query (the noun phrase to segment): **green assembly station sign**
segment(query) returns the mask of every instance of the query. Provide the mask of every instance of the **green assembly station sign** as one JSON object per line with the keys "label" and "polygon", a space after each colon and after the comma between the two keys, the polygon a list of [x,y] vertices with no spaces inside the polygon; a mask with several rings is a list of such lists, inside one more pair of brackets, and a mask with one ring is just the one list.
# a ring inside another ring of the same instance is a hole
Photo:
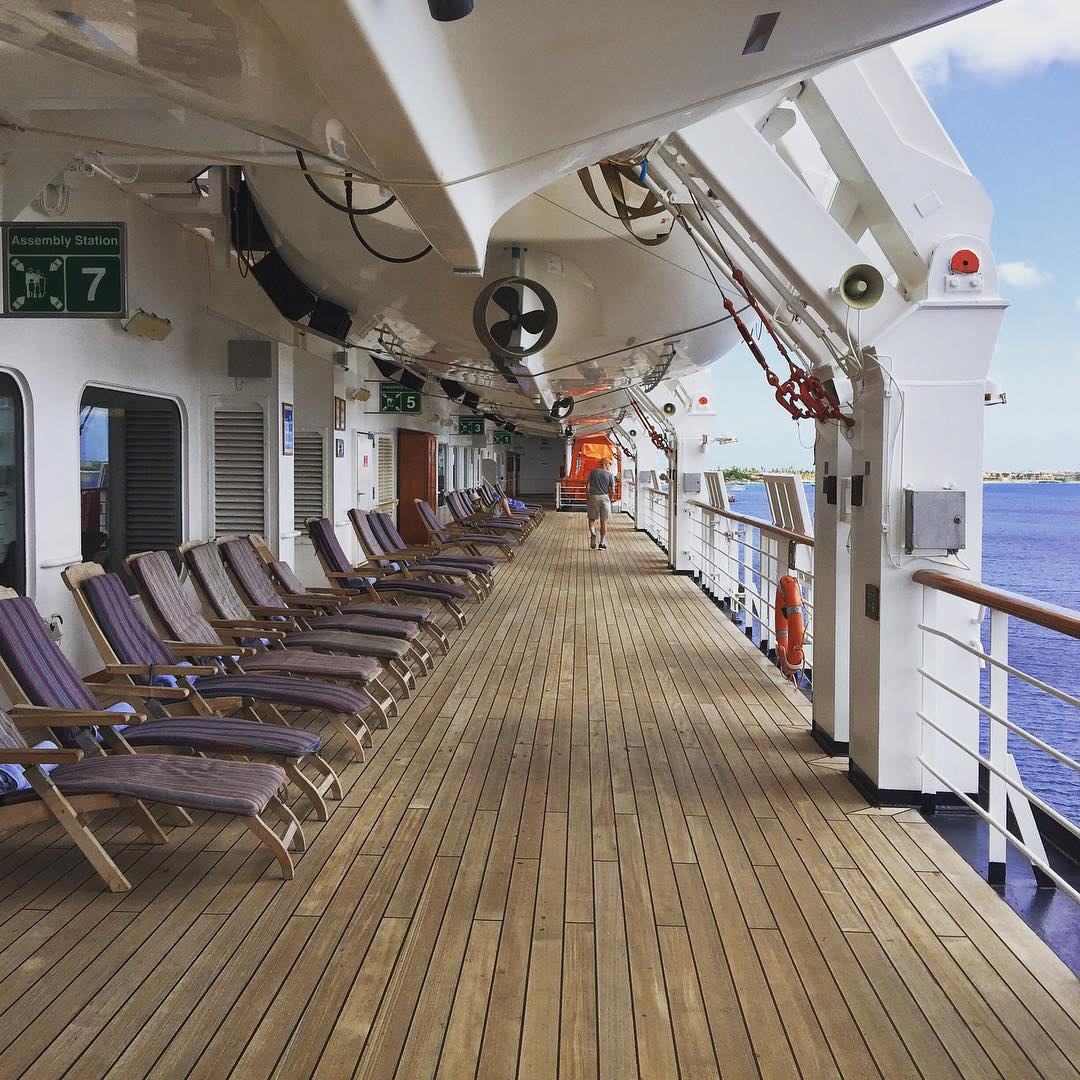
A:
{"label": "green assembly station sign", "polygon": [[9,317],[47,317],[118,318],[126,313],[126,259],[125,226],[121,223],[6,223],[2,225],[3,269],[3,315]]}
{"label": "green assembly station sign", "polygon": [[493,445],[511,445],[513,440],[512,433],[496,431],[493,434]]}
{"label": "green assembly station sign", "polygon": [[480,417],[459,417],[459,422],[458,435],[484,435],[484,419]]}
{"label": "green assembly station sign", "polygon": [[380,382],[380,390],[379,409],[380,413],[420,413],[422,409],[421,394],[407,388],[396,382]]}

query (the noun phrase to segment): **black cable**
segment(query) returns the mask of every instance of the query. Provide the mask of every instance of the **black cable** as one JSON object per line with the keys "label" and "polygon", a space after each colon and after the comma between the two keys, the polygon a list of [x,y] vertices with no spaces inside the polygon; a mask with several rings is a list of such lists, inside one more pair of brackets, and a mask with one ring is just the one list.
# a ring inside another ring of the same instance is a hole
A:
{"label": "black cable", "polygon": [[345,182],[346,200],[346,208],[349,212],[348,218],[352,231],[363,247],[372,255],[382,261],[394,264],[406,264],[414,262],[424,257],[434,249],[430,243],[416,254],[406,257],[396,257],[383,254],[373,247],[364,237],[357,226],[356,219],[352,211],[352,180],[347,178]]}
{"label": "black cable", "polygon": [[[305,179],[309,186],[321,200],[340,212],[347,213],[353,216],[363,216],[377,214],[392,206],[397,200],[396,196],[392,195],[385,201],[376,207],[366,208],[355,208],[338,202],[325,193],[309,173],[303,153],[296,149],[296,156]],[[347,180],[351,179],[351,174],[347,173]]]}

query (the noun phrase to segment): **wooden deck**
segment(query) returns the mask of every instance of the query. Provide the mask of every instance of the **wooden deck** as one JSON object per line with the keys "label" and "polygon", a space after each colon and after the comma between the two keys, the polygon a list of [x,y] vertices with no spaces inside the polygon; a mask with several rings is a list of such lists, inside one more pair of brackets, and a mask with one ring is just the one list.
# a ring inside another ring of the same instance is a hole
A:
{"label": "wooden deck", "polygon": [[809,738],[807,707],[689,581],[664,571],[658,549],[619,517],[609,551],[588,551],[582,516],[549,514],[484,606],[471,605],[469,625],[362,767],[336,757],[347,789],[327,824],[307,823],[310,844],[291,883],[276,880],[241,830],[213,818],[174,832],[170,848],[147,848],[118,817],[99,830],[135,887],[129,895],[108,894],[56,829],[27,828],[0,841],[0,1076],[71,1077],[486,1077],[741,1077],[1078,1076],[1080,983],[914,812],[875,814]]}

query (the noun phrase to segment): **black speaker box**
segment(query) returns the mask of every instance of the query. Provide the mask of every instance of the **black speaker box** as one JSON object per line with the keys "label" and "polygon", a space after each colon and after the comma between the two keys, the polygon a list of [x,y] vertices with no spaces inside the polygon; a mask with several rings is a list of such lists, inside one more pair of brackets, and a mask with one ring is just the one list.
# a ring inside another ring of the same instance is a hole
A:
{"label": "black speaker box", "polygon": [[279,311],[285,318],[295,321],[312,312],[316,305],[317,298],[288,267],[277,251],[272,251],[253,267],[252,272],[263,289]]}
{"label": "black speaker box", "polygon": [[312,331],[342,342],[346,341],[352,322],[350,314],[342,307],[324,298],[319,298],[310,316],[308,325]]}

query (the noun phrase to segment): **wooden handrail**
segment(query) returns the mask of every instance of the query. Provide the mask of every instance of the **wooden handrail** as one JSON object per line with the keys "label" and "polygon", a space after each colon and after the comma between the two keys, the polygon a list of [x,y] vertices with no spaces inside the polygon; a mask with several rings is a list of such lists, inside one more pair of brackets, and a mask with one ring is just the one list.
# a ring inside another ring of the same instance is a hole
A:
{"label": "wooden handrail", "polygon": [[814,537],[792,531],[761,519],[724,510],[715,506],[697,501],[689,501],[691,505],[720,516],[758,528],[762,532],[790,543],[799,544],[812,548],[816,545]]}
{"label": "wooden handrail", "polygon": [[1005,613],[1076,639],[1080,639],[1080,613],[1026,596],[958,577],[936,570],[922,569],[913,573],[913,580],[920,585]]}

